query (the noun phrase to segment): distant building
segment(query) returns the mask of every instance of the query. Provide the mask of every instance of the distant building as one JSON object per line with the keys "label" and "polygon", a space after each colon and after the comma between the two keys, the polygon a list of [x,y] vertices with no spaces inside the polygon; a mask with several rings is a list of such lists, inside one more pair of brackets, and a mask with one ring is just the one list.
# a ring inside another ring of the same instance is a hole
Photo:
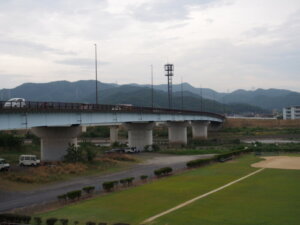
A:
{"label": "distant building", "polygon": [[300,106],[293,106],[289,107],[283,108],[283,119],[285,120],[289,120],[300,119]]}

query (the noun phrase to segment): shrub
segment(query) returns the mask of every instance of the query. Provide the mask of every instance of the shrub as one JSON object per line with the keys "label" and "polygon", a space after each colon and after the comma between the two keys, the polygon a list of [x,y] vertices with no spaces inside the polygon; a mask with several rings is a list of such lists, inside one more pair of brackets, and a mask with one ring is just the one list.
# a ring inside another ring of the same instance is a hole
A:
{"label": "shrub", "polygon": [[16,136],[12,134],[9,134],[0,132],[0,147],[2,147],[10,149],[19,149],[22,145],[24,140],[23,139],[23,138]]}
{"label": "shrub", "polygon": [[127,180],[127,184],[130,185],[132,185],[133,181],[135,178],[134,177],[130,177],[125,180]]}
{"label": "shrub", "polygon": [[67,153],[64,157],[64,161],[67,162],[83,162],[84,160],[84,154],[82,150],[82,148],[78,148],[73,144],[69,144],[67,151]]}
{"label": "shrub", "polygon": [[62,219],[58,220],[61,222],[61,225],[68,225],[69,220],[67,219]]}
{"label": "shrub", "polygon": [[85,142],[80,143],[80,148],[79,146],[80,150],[84,153],[84,160],[89,162],[93,161],[97,154],[96,146],[90,142],[83,141]]}
{"label": "shrub", "polygon": [[146,175],[141,175],[140,178],[142,181],[146,181],[148,178],[148,176]]}
{"label": "shrub", "polygon": [[34,221],[35,225],[41,225],[42,223],[42,219],[39,217],[34,217]]}
{"label": "shrub", "polygon": [[3,222],[14,223],[18,223],[29,224],[29,223],[31,219],[31,217],[26,215],[10,214],[0,214],[0,223]]}
{"label": "shrub", "polygon": [[188,162],[187,161],[187,165],[186,163],[187,167],[192,168],[201,166],[206,165],[210,163],[216,159],[213,156],[212,158],[200,159],[192,160]]}
{"label": "shrub", "polygon": [[163,167],[165,168],[161,168],[154,171],[154,174],[159,177],[160,176],[164,176],[169,174],[174,170],[170,167]]}
{"label": "shrub", "polygon": [[95,186],[88,186],[86,188],[85,186],[82,190],[87,194],[91,194],[95,189]]}
{"label": "shrub", "polygon": [[110,181],[102,183],[102,186],[104,190],[109,192],[110,191],[114,188],[115,184],[115,181]]}
{"label": "shrub", "polygon": [[99,223],[97,224],[99,225],[107,225],[107,223],[101,222]]}
{"label": "shrub", "polygon": [[135,178],[133,177],[129,177],[127,178],[121,179],[120,182],[123,186],[129,185],[128,186],[132,184],[132,183]]}
{"label": "shrub", "polygon": [[57,222],[57,218],[49,218],[46,220],[46,224],[49,225],[53,225]]}
{"label": "shrub", "polygon": [[74,221],[74,225],[78,225],[79,223],[79,221]]}
{"label": "shrub", "polygon": [[152,147],[152,151],[156,151],[154,152],[159,151],[160,151],[160,149],[159,145],[155,144],[153,144]]}
{"label": "shrub", "polygon": [[67,199],[67,194],[62,194],[64,195],[58,195],[57,197],[59,201],[66,201]]}
{"label": "shrub", "polygon": [[129,225],[131,224],[123,223],[116,223],[114,224],[112,225]]}
{"label": "shrub", "polygon": [[96,223],[91,221],[89,221],[85,223],[87,224],[85,225],[96,225]]}
{"label": "shrub", "polygon": [[69,192],[66,194],[69,200],[73,200],[78,199],[81,197],[81,192],[82,194],[81,190],[77,190]]}
{"label": "shrub", "polygon": [[123,179],[122,179],[119,181],[121,185],[122,184],[124,186],[128,185],[127,184],[127,179],[125,178]]}

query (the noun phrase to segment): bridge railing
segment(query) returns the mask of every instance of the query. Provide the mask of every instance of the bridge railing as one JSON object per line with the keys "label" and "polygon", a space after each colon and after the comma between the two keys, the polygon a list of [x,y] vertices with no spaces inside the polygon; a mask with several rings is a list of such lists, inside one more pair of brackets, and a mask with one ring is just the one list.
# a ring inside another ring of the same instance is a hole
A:
{"label": "bridge railing", "polygon": [[160,113],[169,114],[184,114],[195,115],[210,116],[221,119],[225,118],[224,116],[219,114],[208,112],[187,110],[183,110],[163,108],[141,107],[134,106],[125,104],[112,105],[98,104],[74,103],[52,102],[33,102],[35,101],[18,102],[0,101],[0,113],[7,112],[75,112],[73,111],[80,112],[116,112],[120,113],[124,112],[141,113],[162,114]]}

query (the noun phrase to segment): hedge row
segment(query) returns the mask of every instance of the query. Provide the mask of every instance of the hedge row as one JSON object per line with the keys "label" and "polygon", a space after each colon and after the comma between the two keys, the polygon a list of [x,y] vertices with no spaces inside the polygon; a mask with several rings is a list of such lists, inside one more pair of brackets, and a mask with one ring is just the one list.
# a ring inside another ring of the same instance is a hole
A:
{"label": "hedge row", "polygon": [[110,191],[115,187],[118,185],[119,181],[110,181],[102,183],[102,186],[104,190],[109,192]]}
{"label": "hedge row", "polygon": [[129,186],[132,185],[133,181],[135,178],[133,177],[129,177],[127,178],[121,179],[120,182],[123,186],[127,186],[125,185]]}
{"label": "hedge row", "polygon": [[158,169],[154,171],[154,174],[159,177],[160,176],[164,176],[169,174],[174,170],[170,167],[165,167]]}
{"label": "hedge row", "polygon": [[26,215],[9,214],[0,214],[0,223],[18,223],[29,224],[29,223],[31,219],[31,217]]}
{"label": "hedge row", "polygon": [[89,186],[85,187],[81,190],[76,190],[68,192],[65,194],[57,196],[58,200],[63,201],[72,200],[76,200],[76,199],[78,200],[82,195],[82,190],[87,194],[91,194],[95,189],[95,187],[93,186]]}
{"label": "hedge row", "polygon": [[242,150],[238,150],[222,154],[217,155],[213,157],[204,159],[198,159],[187,162],[186,166],[189,168],[199,167],[205,165],[209,164],[213,162],[218,162],[216,161],[222,162],[230,159],[234,157],[235,156],[240,155],[240,154],[249,152],[252,150],[246,149]]}
{"label": "hedge row", "polygon": [[86,186],[88,187],[84,187],[82,190],[87,194],[91,194],[95,189],[95,187],[93,186]]}
{"label": "hedge row", "polygon": [[[41,225],[42,223],[42,219],[39,217],[34,217],[32,221],[31,220],[31,217],[26,215],[10,214],[0,214],[0,223],[9,223],[24,224],[28,224],[31,222],[30,221],[33,222],[37,225]],[[68,219],[59,219],[55,217],[53,217],[46,219],[45,222],[46,225],[54,225],[58,224],[59,221],[60,223],[60,225],[68,225],[69,221]],[[87,224],[85,225],[108,225],[108,223],[104,222],[97,223],[95,222],[90,221],[85,223]],[[116,223],[112,225],[129,225],[131,224],[123,223]],[[79,223],[78,221],[74,221],[74,224],[78,224]]]}

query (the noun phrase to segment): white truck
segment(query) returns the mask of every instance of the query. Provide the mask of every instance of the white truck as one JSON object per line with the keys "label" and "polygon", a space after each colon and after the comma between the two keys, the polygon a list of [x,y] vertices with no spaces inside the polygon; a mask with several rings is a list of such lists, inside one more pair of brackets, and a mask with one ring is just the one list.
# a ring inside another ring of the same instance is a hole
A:
{"label": "white truck", "polygon": [[35,155],[21,155],[19,158],[19,165],[22,166],[38,166],[40,163],[40,159],[39,161]]}
{"label": "white truck", "polygon": [[0,171],[8,171],[10,167],[10,164],[5,161],[4,159],[0,158]]}

